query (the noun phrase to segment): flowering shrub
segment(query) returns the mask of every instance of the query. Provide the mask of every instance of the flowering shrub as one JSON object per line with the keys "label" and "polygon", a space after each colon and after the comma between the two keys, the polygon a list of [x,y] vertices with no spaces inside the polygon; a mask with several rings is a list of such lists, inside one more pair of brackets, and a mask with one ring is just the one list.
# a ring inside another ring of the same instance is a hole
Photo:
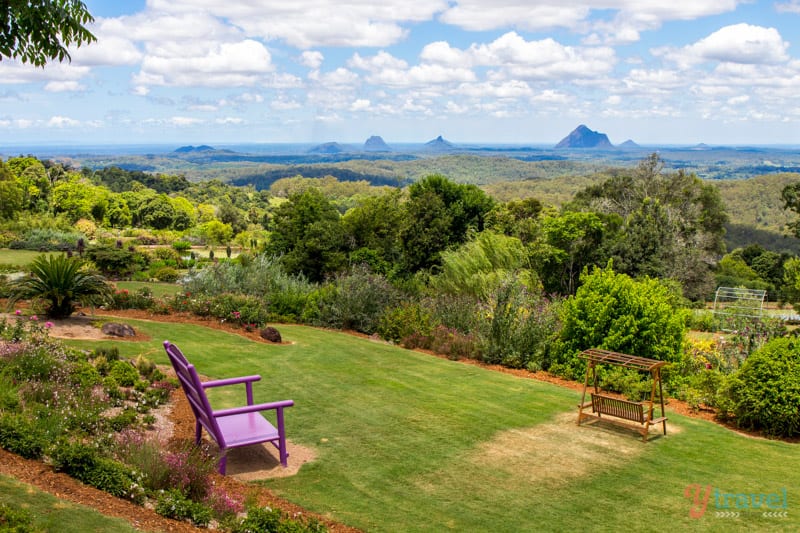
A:
{"label": "flowering shrub", "polygon": [[223,487],[215,485],[211,485],[204,502],[214,512],[215,516],[224,519],[235,515],[245,510],[244,502],[240,499],[230,495],[227,492]]}
{"label": "flowering shrub", "polygon": [[111,300],[107,306],[111,309],[136,309],[147,310],[152,309],[155,304],[151,289],[147,287],[143,287],[131,293],[126,289],[117,290],[113,292]]}
{"label": "flowering shrub", "polygon": [[216,460],[206,448],[199,446],[191,445],[183,450],[167,452],[163,458],[170,471],[169,480],[171,486],[179,490],[190,498],[200,500],[204,498],[208,492],[210,484],[209,475],[215,470]]}

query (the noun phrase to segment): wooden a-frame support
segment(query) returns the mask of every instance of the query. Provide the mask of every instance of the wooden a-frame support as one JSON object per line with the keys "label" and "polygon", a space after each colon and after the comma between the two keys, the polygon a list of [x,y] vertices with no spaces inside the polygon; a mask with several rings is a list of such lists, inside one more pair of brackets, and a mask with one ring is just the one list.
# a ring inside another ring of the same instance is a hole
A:
{"label": "wooden a-frame support", "polygon": [[[588,361],[577,421],[578,426],[585,419],[599,419],[638,431],[646,443],[648,437],[649,427],[661,423],[666,436],[666,420],[661,375],[661,369],[667,362],[598,349],[589,349],[581,353],[580,357]],[[653,380],[649,402],[634,402],[601,394],[599,388],[596,367],[601,363],[650,372]],[[590,401],[585,400],[591,372],[594,392],[590,392]],[[660,407],[660,416],[654,419],[654,412],[657,390]],[[638,423],[637,427],[628,422]],[[584,411],[591,407],[591,412]]]}

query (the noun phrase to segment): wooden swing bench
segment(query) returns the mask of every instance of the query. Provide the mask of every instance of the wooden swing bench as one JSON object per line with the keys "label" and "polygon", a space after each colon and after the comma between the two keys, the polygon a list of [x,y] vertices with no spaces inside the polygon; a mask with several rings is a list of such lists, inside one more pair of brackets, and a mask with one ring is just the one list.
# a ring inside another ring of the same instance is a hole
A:
{"label": "wooden swing bench", "polygon": [[[643,441],[647,441],[650,426],[662,424],[664,436],[666,433],[666,420],[662,390],[660,370],[666,362],[597,349],[590,349],[581,353],[580,357],[587,360],[587,368],[577,422],[579,426],[584,419],[598,419],[637,431],[642,435]],[[597,381],[596,365],[603,363],[650,372],[653,377],[650,401],[636,402],[614,397],[600,393]],[[594,392],[590,392],[590,401],[586,401],[586,396],[590,372],[593,377]],[[660,417],[653,417],[657,390],[660,409]],[[591,412],[584,411],[591,407]]]}

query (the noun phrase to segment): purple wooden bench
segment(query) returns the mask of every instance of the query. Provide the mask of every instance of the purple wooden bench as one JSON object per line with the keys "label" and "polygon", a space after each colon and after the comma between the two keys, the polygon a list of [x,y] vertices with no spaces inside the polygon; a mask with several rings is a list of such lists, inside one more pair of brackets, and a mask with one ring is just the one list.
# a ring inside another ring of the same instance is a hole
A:
{"label": "purple wooden bench", "polygon": [[[168,341],[164,341],[164,347],[191,407],[196,419],[196,443],[200,443],[203,427],[216,442],[220,449],[219,472],[224,475],[226,468],[226,455],[228,449],[266,442],[270,442],[279,450],[280,462],[286,468],[288,455],[286,444],[283,408],[294,405],[292,400],[258,404],[253,404],[252,382],[261,380],[261,376],[255,375],[204,382],[201,382],[194,366],[190,364],[178,347]],[[247,402],[247,406],[214,411],[211,407],[204,389],[245,383]],[[277,417],[277,429],[259,413],[266,410],[275,410]]]}

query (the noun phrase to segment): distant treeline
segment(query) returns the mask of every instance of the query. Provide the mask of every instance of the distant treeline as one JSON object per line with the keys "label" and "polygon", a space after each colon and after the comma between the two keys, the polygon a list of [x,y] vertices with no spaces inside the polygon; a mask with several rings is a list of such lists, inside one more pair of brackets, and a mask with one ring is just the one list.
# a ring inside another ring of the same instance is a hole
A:
{"label": "distant treeline", "polygon": [[272,184],[281,179],[299,176],[307,178],[323,178],[329,176],[334,177],[340,181],[365,181],[374,186],[382,186],[403,187],[411,184],[414,180],[383,175],[363,173],[340,167],[326,166],[291,166],[291,167],[269,170],[263,170],[254,175],[237,177],[229,182],[235,186],[246,186],[251,185],[257,190],[268,190]]}

